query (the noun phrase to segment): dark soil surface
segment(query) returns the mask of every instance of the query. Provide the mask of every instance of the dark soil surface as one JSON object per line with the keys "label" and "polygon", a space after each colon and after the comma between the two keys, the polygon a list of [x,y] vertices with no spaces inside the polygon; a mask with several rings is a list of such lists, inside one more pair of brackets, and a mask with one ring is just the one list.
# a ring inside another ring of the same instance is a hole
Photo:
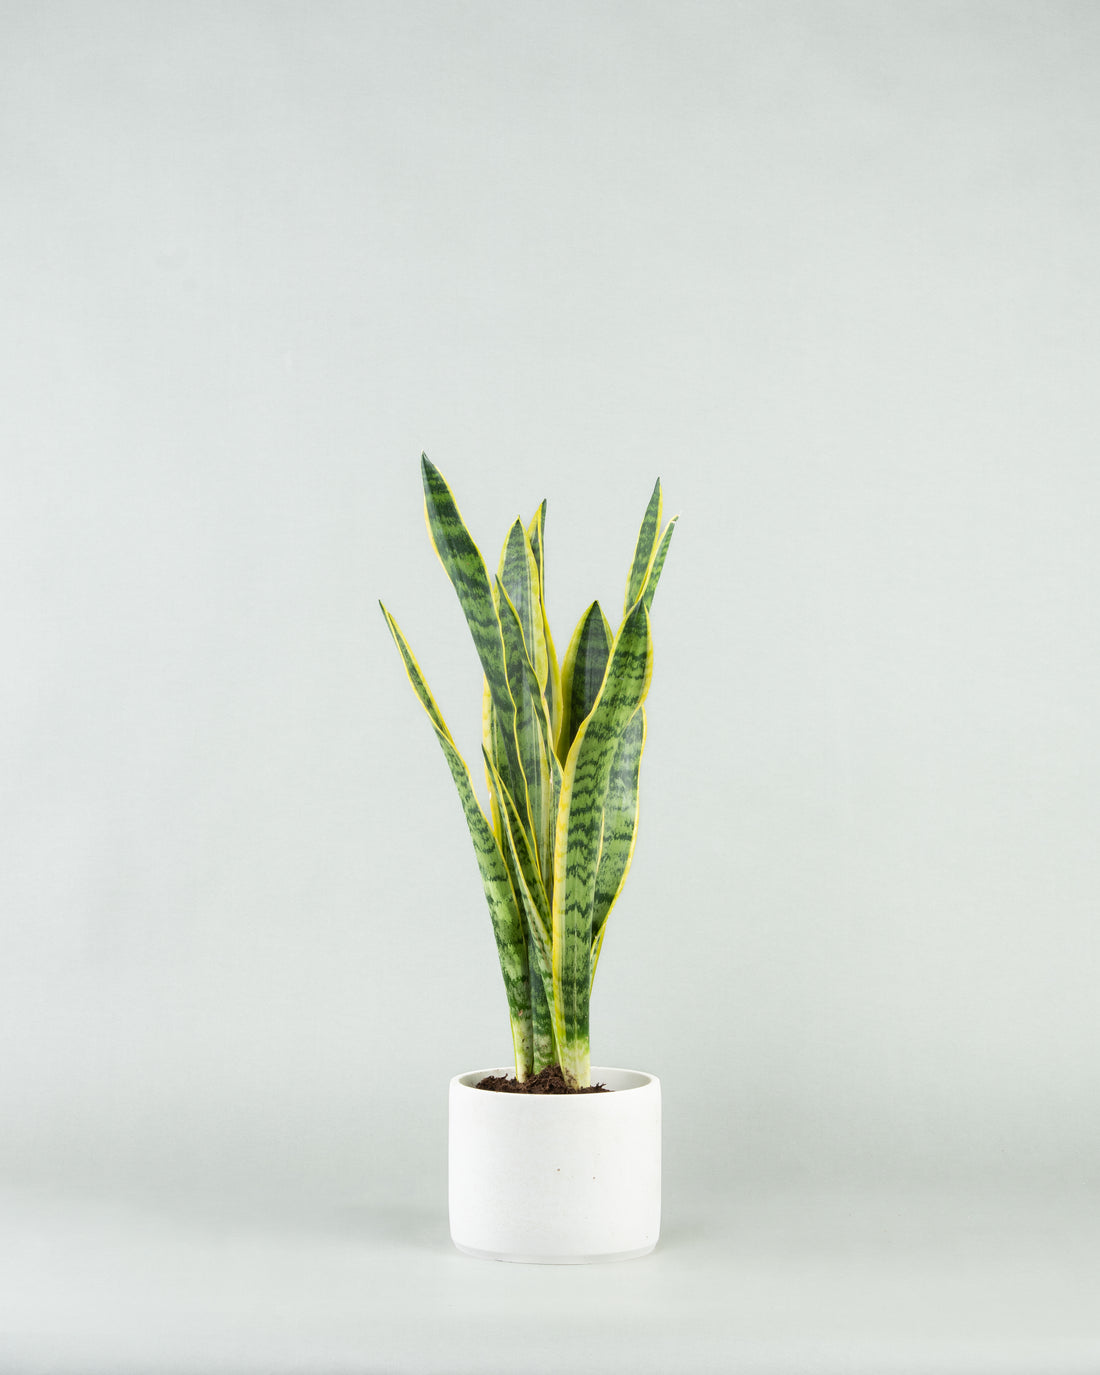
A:
{"label": "dark soil surface", "polygon": [[543,1069],[536,1075],[526,1081],[521,1083],[514,1079],[503,1076],[488,1076],[480,1081],[475,1087],[488,1091],[527,1094],[580,1094],[604,1092],[610,1092],[602,1083],[585,1088],[572,1088],[567,1085],[559,1065],[552,1065]]}

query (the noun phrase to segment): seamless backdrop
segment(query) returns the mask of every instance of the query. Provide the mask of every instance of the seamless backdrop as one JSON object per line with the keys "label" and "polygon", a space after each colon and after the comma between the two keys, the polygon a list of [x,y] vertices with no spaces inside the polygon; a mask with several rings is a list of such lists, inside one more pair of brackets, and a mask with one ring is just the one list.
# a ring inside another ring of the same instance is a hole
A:
{"label": "seamless backdrop", "polygon": [[1100,1145],[1098,1012],[1100,322],[1100,9],[1058,4],[4,4],[0,9],[0,374],[0,849],[0,1175],[50,1188],[295,1198],[442,1198],[446,1078],[509,1055],[504,999],[473,858],[442,758],[402,673],[375,602],[382,596],[408,634],[462,748],[477,758],[481,677],[422,520],[417,458],[427,449],[492,558],[510,520],[548,498],[548,599],[559,650],[593,596],[617,619],[636,527],[657,474],[681,520],[654,612],[657,653],[637,859],[606,940],[593,1007],[593,1060],[655,1070],[665,1081],[669,1207],[702,1180],[1020,1179],[1096,1182]]}

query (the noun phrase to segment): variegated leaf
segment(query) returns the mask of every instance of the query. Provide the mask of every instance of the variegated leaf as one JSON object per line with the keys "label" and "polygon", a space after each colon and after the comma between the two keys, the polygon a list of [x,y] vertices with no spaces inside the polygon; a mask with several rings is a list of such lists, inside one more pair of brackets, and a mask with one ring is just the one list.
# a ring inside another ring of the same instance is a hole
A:
{"label": "variegated leaf", "polygon": [[498,579],[495,586],[504,645],[507,680],[515,711],[515,730],[524,787],[522,792],[516,787],[513,791],[537,856],[540,874],[547,872],[550,864],[548,841],[552,792],[546,742],[545,705],[533,667],[527,655],[518,614],[507,593]]}
{"label": "variegated leaf", "polygon": [[560,731],[562,703],[561,673],[549,624],[546,607],[545,543],[545,520],[547,504],[544,499],[529,525],[527,533],[538,570],[540,603],[542,608],[544,637],[547,659],[547,676],[543,687],[551,729],[551,739],[556,742]]}
{"label": "variegated leaf", "polygon": [[671,519],[665,529],[647,577],[643,592],[643,597],[648,610],[652,610],[652,605],[655,594],[666,559],[674,530],[679,517],[677,516]]}
{"label": "variegated leaf", "polygon": [[661,480],[657,479],[640,528],[627,585],[623,612],[624,618],[642,594],[653,559],[661,526],[662,508]]}
{"label": "variegated leaf", "polygon": [[527,652],[538,679],[540,693],[545,690],[548,669],[539,574],[536,559],[521,521],[517,519],[510,529],[501,556],[498,578],[506,590],[519,619]]}
{"label": "variegated leaf", "polygon": [[403,661],[407,675],[431,723],[444,754],[459,796],[473,845],[492,922],[508,1002],[516,1059],[517,1077],[525,1078],[532,1061],[532,1030],[528,985],[529,979],[528,954],[522,918],[505,864],[504,855],[476,797],[469,769],[458,750],[405,637],[386,608],[380,603],[385,620]]}
{"label": "variegated leaf", "polygon": [[581,723],[589,714],[601,687],[613,640],[611,628],[597,601],[591,605],[580,619],[567,651],[561,674],[563,707],[557,746],[558,758],[565,760]]}
{"label": "variegated leaf", "polygon": [[644,701],[652,673],[652,645],[648,609],[638,599],[615,640],[601,689],[591,712],[580,725],[565,764],[558,816],[552,913],[554,997],[563,1026],[561,1049],[563,1072],[570,1083],[585,1086],[589,1077],[589,1019],[594,893],[611,771],[621,736]]}
{"label": "variegated leaf", "polygon": [[506,759],[505,777],[517,789],[522,776],[515,727],[515,707],[508,686],[501,629],[484,560],[462,519],[450,487],[424,454],[421,461],[426,520],[433,545],[458,596],[481,663],[499,725]]}
{"label": "variegated leaf", "polygon": [[593,898],[592,979],[594,977],[608,916],[623,887],[633,856],[636,841],[639,810],[639,776],[646,731],[646,714],[643,706],[634,715],[619,739],[609,777]]}
{"label": "variegated leaf", "polygon": [[516,807],[487,753],[484,762],[502,822],[508,867],[524,918],[528,952],[534,1049],[533,1060],[535,1074],[545,1065],[556,1062],[559,1027],[555,1025],[552,972],[552,925],[549,901]]}

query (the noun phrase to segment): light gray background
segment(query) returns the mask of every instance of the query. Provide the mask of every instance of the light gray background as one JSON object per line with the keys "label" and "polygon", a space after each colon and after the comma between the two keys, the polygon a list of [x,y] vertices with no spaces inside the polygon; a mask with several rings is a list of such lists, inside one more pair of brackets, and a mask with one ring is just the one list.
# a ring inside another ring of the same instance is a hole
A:
{"label": "light gray background", "polygon": [[[549,608],[560,651],[593,595],[616,621],[634,534],[655,475],[681,520],[655,610],[657,656],[636,863],[605,943],[593,1009],[593,1059],[657,1071],[666,1099],[666,1266],[694,1254],[687,1216],[715,1219],[703,1192],[1000,1187],[1038,1192],[1099,1185],[1100,631],[1096,605],[1100,430],[1100,10],[1093,4],[71,4],[0,6],[2,604],[0,698],[0,1177],[17,1196],[282,1211],[387,1202],[437,1220],[444,1195],[446,1078],[508,1057],[506,1010],[473,858],[442,758],[402,673],[374,601],[382,596],[405,628],[466,756],[476,758],[481,680],[459,611],[423,529],[417,460],[422,448],[442,467],[486,552],[547,496]],[[50,1229],[19,1213],[52,1307]],[[383,1237],[376,1212],[342,1235]]]}

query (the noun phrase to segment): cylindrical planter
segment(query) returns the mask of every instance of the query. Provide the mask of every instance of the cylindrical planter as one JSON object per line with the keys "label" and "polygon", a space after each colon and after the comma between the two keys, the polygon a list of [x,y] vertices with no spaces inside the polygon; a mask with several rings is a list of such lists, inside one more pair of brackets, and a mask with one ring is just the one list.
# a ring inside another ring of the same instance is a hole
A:
{"label": "cylindrical planter", "polygon": [[519,1262],[571,1264],[630,1259],[650,1253],[658,1241],[661,1206],[661,1104],[659,1079],[638,1071],[592,1067],[592,1083],[603,1083],[613,1092],[566,1095],[507,1094],[477,1089],[475,1085],[486,1076],[510,1074],[508,1069],[488,1069],[456,1076],[449,1085],[449,1201],[451,1237],[458,1250],[479,1258]]}

